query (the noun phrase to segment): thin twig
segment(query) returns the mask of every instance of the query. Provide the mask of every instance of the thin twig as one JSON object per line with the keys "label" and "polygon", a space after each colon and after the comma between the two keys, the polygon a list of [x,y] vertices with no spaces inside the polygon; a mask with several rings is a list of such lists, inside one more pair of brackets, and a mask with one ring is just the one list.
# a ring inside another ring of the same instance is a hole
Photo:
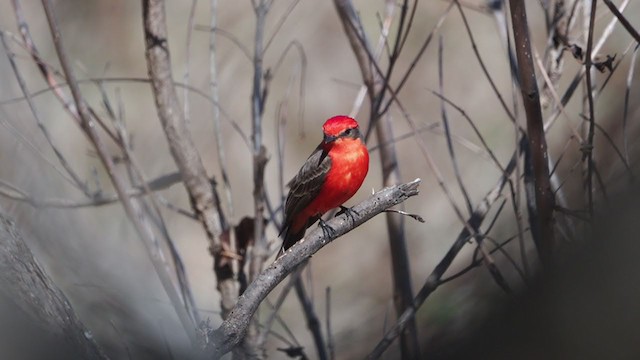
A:
{"label": "thin twig", "polygon": [[[390,56],[387,71],[383,74],[367,39],[362,25],[353,4],[350,0],[335,0],[334,2],[348,39],[359,65],[363,82],[366,86],[371,106],[369,126],[367,130],[367,135],[374,128],[378,142],[389,144],[380,148],[380,154],[382,165],[383,185],[388,186],[400,182],[401,177],[395,145],[389,141],[393,138],[393,130],[390,113],[380,113],[379,110],[386,90],[395,97],[393,90],[389,86],[389,80],[395,64],[400,54],[401,46],[400,42],[407,13],[407,1],[403,2],[399,21],[397,38]],[[386,216],[388,236],[391,256],[394,292],[395,311],[399,314],[409,307],[413,296],[409,258],[406,243],[406,237],[403,218],[387,212]],[[401,348],[402,356],[409,359],[420,359],[416,321],[412,319],[406,331],[401,336]],[[409,20],[409,27],[412,20],[412,16]]]}
{"label": "thin twig", "polygon": [[[102,192],[90,199],[82,200],[78,200],[51,198],[40,199],[34,198],[29,195],[16,186],[7,183],[0,180],[0,185],[9,188],[10,192],[4,191],[0,189],[0,196],[4,196],[10,199],[23,202],[37,208],[67,208],[72,209],[76,208],[104,206],[118,202],[119,198],[117,194],[105,194]],[[151,191],[160,191],[180,182],[181,178],[179,173],[171,173],[157,178],[148,182],[147,185]],[[127,190],[126,196],[130,197],[139,197],[145,194],[143,186],[141,185],[135,188]]]}
{"label": "thin twig", "polygon": [[[388,43],[387,41],[392,23],[396,7],[395,2],[387,0],[385,8],[385,16],[381,28],[375,52],[375,58],[379,59],[385,47]],[[350,113],[350,117],[356,118],[367,94],[367,88],[366,84],[362,84],[355,99]]]}
{"label": "thin twig", "polygon": [[489,82],[494,93],[499,100],[500,104],[511,121],[515,123],[515,118],[508,107],[496,85],[488,71],[482,58],[480,54],[473,36],[473,32],[472,32],[467,20],[466,16],[458,0],[453,0],[456,5],[457,6],[463,20],[467,34],[470,39],[474,53],[481,67],[486,78]]}
{"label": "thin twig", "polygon": [[451,106],[460,113],[470,126],[482,144],[484,152],[488,154],[489,158],[499,170],[504,174],[505,170],[497,158],[480,132],[474,121],[470,117],[465,110],[449,99],[442,94],[434,91],[431,91],[433,95],[437,96],[439,98],[444,102]]}
{"label": "thin twig", "polygon": [[333,338],[333,334],[331,324],[331,287],[327,287],[326,290],[325,302],[326,306],[325,314],[326,316],[326,322],[327,342],[327,346],[329,354],[329,360],[335,360],[335,347]]}
{"label": "thin twig", "polygon": [[[413,71],[422,57],[426,50],[430,44],[433,37],[439,30],[443,25],[453,6],[453,2],[451,2],[447,8],[443,12],[440,16],[437,23],[434,26],[422,44],[416,55],[403,75],[403,76],[398,85],[394,91],[398,95],[406,83],[410,75]],[[393,102],[393,97],[387,101],[386,105],[382,107],[380,113],[386,113],[389,108]]]}
{"label": "thin twig", "polygon": [[[15,61],[15,55],[9,48],[5,36],[5,32],[0,32],[0,36],[14,74],[21,90],[27,102],[33,116],[36,122],[47,142],[53,151],[56,157],[70,178],[70,183],[79,189],[88,197],[92,197],[96,194],[92,194],[85,181],[83,181],[71,166],[61,151],[55,144],[52,139],[47,128],[42,121],[39,113],[30,95],[25,81]],[[63,178],[68,179],[64,174]],[[57,170],[57,166],[53,168]]]}
{"label": "thin twig", "polygon": [[[153,221],[162,234],[162,238],[169,249],[170,255],[174,265],[174,269],[183,301],[185,307],[191,316],[194,324],[199,324],[201,320],[185,268],[184,264],[173,239],[168,230],[160,209],[159,195],[151,190],[147,177],[133,153],[132,147],[129,141],[130,138],[122,117],[118,118],[112,118],[121,142],[125,161],[131,177],[133,181],[144,190],[144,194],[149,199],[154,212]],[[157,242],[156,250],[164,260],[164,252]],[[151,214],[145,201],[141,200],[141,205],[146,211],[144,212]],[[168,272],[172,271],[166,262],[165,263]],[[108,107],[108,97],[103,98]],[[145,221],[146,217],[140,220]]]}
{"label": "thin twig", "polygon": [[[585,74],[585,67],[580,67],[580,68],[570,83],[562,97],[562,105],[565,107],[570,100]],[[616,17],[612,18],[603,31],[597,43],[594,47],[592,53],[592,59],[596,56],[607,41],[609,37],[613,32],[613,30],[618,21]],[[549,130],[551,126],[560,114],[560,109],[557,109],[549,118],[545,123],[545,133]],[[621,9],[625,9],[630,0],[625,0],[621,5]],[[584,2],[574,1],[574,11],[575,9],[575,4],[581,4]]]}
{"label": "thin twig", "polygon": [[623,113],[622,129],[623,135],[624,157],[627,164],[630,162],[629,157],[628,138],[627,125],[629,105],[629,101],[631,90],[631,86],[633,79],[636,62],[638,51],[640,47],[640,43],[636,45],[636,46],[633,52],[630,65],[627,76],[626,83],[625,95]]}
{"label": "thin twig", "polygon": [[277,318],[279,310],[280,310],[290,292],[293,288],[295,283],[299,277],[306,264],[304,262],[300,267],[293,272],[289,277],[289,281],[285,284],[278,296],[274,304],[271,306],[272,308],[271,312],[262,326],[261,332],[258,338],[257,342],[260,346],[264,346],[268,335],[272,328],[274,320]]}
{"label": "thin twig", "polygon": [[191,342],[195,345],[195,326],[182,303],[169,275],[166,271],[158,253],[152,249],[154,234],[138,220],[142,216],[138,204],[127,197],[124,181],[116,174],[112,159],[97,130],[81,93],[62,42],[62,38],[53,10],[52,0],[43,0],[42,2],[49,25],[58,57],[64,72],[75,102],[81,122],[82,129],[93,143],[104,166],[121,200],[128,217],[134,225],[148,252],[153,265],[166,292]]}
{"label": "thin twig", "polygon": [[[367,357],[367,359],[377,359],[381,357],[384,352],[399,335],[406,326],[411,318],[414,318],[417,311],[435,289],[439,286],[444,274],[450,266],[462,248],[474,234],[470,229],[478,229],[493,204],[499,198],[502,191],[515,167],[517,160],[514,153],[513,157],[505,169],[505,173],[501,176],[496,185],[484,198],[476,207],[472,216],[466,221],[465,225],[452,245],[447,253],[427,278],[419,292],[414,298],[412,304],[403,314],[399,316],[397,321],[385,334],[381,340]],[[520,146],[527,139],[523,136]]]}
{"label": "thin twig", "polygon": [[[187,32],[185,48],[185,62],[183,80],[185,85],[189,86],[190,82],[191,49],[192,36],[194,27],[194,21],[195,11],[197,4],[197,0],[192,0],[190,8],[189,15],[187,23]],[[189,93],[186,87],[183,90],[183,108],[185,120],[188,122],[190,121],[190,108]]]}
{"label": "thin twig", "polygon": [[622,14],[610,0],[603,0],[605,4],[619,21],[631,36],[635,39],[637,43],[640,43],[640,34]]}
{"label": "thin twig", "polygon": [[[218,107],[223,118],[228,121],[247,146],[247,148],[251,148],[249,138],[244,132],[238,123],[219,103],[214,101],[207,93],[192,86],[188,86],[179,82],[174,82],[175,87],[186,88],[194,94],[198,95],[210,103]],[[152,80],[148,78],[122,77],[114,77],[110,78],[93,78],[77,80],[79,84],[90,82],[131,82],[151,84]],[[43,95],[50,91],[55,91],[68,85],[65,83],[57,83],[52,87],[42,89],[31,93],[30,95],[33,99],[38,96]],[[0,106],[25,100],[25,97],[17,97],[1,101],[0,102]]]}
{"label": "thin twig", "polygon": [[199,31],[204,31],[213,32],[220,36],[229,40],[242,52],[244,58],[250,62],[252,62],[252,58],[250,50],[243,44],[240,39],[230,32],[220,28],[212,28],[209,26],[200,25],[196,25],[195,29]]}
{"label": "thin twig", "polygon": [[[473,211],[473,206],[461,176],[451,138],[451,134],[445,105],[445,101],[441,98],[440,104],[442,121],[447,145],[447,149],[453,166],[454,174],[460,190],[465,200],[469,216]],[[438,75],[439,93],[444,95],[444,83],[443,60],[443,38],[440,34],[438,44]]]}
{"label": "thin twig", "polygon": [[[288,7],[278,21],[273,32],[267,41],[262,52],[266,52],[280,30],[291,13],[293,11],[300,1],[301,0],[292,0]],[[216,28],[213,25],[212,28]]]}
{"label": "thin twig", "polygon": [[315,313],[311,299],[307,293],[300,275],[295,280],[294,289],[295,287],[296,294],[303,309],[303,313],[307,322],[307,326],[311,333],[315,344],[318,355],[318,359],[323,360],[327,360],[328,358],[327,350],[321,329],[320,322]]}
{"label": "thin twig", "polygon": [[[65,77],[54,69],[42,59],[36,46],[32,38],[20,4],[19,0],[12,0],[17,23],[26,48],[34,62],[37,66],[42,76],[64,108],[75,121],[79,125],[81,125],[81,119],[74,101],[65,94],[58,85],[58,81],[55,77]],[[87,104],[89,112],[108,135],[110,139],[119,145],[115,135],[95,113],[91,107]]]}
{"label": "thin twig", "polygon": [[45,162],[67,182],[73,185],[73,180],[66,174],[64,170],[59,168],[54,162],[54,160],[48,158],[42,150],[20,130],[15,125],[8,121],[9,117],[3,106],[1,104],[0,107],[0,126],[2,126],[14,136],[16,141],[23,144],[39,158]]}
{"label": "thin twig", "polygon": [[[219,99],[217,66],[216,59],[216,32],[211,32],[209,42],[209,86],[211,94],[211,98],[213,103],[212,112],[213,110],[212,119],[216,146],[217,152],[216,152],[223,182],[223,186],[226,197],[226,203],[229,215],[233,220],[234,214],[234,210],[233,206],[231,185],[227,171],[228,167],[225,153],[225,149],[222,132],[221,132]],[[210,0],[210,10],[211,14],[210,21],[210,25],[213,30],[217,25],[217,0]],[[231,245],[233,251],[234,246],[233,241]]]}
{"label": "thin twig", "polygon": [[[469,265],[448,277],[440,279],[440,285],[450,282],[456,279],[472,270],[477,267],[481,266],[483,262],[483,259],[474,258]],[[504,250],[504,247],[516,239],[520,235],[514,235],[499,243],[497,243],[493,240],[490,241],[496,246],[488,253],[492,254],[499,251],[503,253],[503,254],[507,254],[506,250]],[[524,277],[524,273],[520,275]]]}

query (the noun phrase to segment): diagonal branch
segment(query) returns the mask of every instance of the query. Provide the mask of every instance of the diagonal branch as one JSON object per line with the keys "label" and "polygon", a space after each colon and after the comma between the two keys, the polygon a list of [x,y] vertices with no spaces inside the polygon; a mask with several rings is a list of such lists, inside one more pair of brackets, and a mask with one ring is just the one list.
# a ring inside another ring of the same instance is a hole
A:
{"label": "diagonal branch", "polygon": [[[2,305],[3,319],[7,319],[8,304],[15,303],[17,312],[8,315],[33,323],[36,333],[26,330],[30,328],[23,323],[15,329],[16,333],[9,336],[10,341],[14,341],[16,334],[20,335],[28,333],[30,345],[37,350],[28,354],[44,356],[48,352],[50,357],[53,351],[60,357],[103,360],[108,358],[99,347],[91,333],[78,317],[69,301],[38,262],[29,248],[17,225],[7,217],[4,210],[0,208],[0,301]],[[3,346],[3,353],[12,353]],[[12,326],[3,322],[3,326]],[[48,346],[48,337],[52,340]],[[3,339],[4,345],[8,339]],[[25,357],[25,352],[20,353]]]}
{"label": "diagonal branch", "polygon": [[[468,219],[463,228],[449,250],[427,278],[422,287],[414,298],[411,305],[399,316],[395,325],[386,331],[384,337],[367,357],[367,359],[377,359],[381,357],[384,352],[410,323],[410,319],[414,319],[417,311],[431,294],[443,283],[443,276],[466,243],[475,235],[475,229],[478,229],[487,215],[491,207],[500,196],[510,177],[516,167],[518,151],[515,151],[504,172],[494,187],[475,208],[473,213]],[[527,138],[522,136],[519,146],[522,146]]]}
{"label": "diagonal branch", "polygon": [[421,180],[417,179],[411,182],[390,187],[379,191],[363,202],[353,207],[354,213],[352,222],[346,213],[327,222],[335,232],[324,235],[322,229],[318,228],[308,232],[306,237],[288,250],[284,255],[259,274],[256,279],[239,298],[235,307],[224,322],[210,336],[211,342],[206,345],[205,352],[207,358],[217,359],[229,351],[241,341],[254,313],[259,305],[272,290],[301,264],[323,247],[338,237],[350,231],[390,207],[400,203],[418,194],[418,187]]}
{"label": "diagonal branch", "polygon": [[640,43],[640,34],[631,24],[616,6],[609,0],[602,0],[614,15],[620,21],[623,26],[627,31],[636,41],[636,42]]}

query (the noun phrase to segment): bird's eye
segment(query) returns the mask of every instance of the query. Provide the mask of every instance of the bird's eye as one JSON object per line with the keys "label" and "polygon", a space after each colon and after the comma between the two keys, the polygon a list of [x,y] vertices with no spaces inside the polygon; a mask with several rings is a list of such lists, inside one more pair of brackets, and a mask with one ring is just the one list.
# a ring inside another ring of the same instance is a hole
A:
{"label": "bird's eye", "polygon": [[350,128],[346,130],[345,129],[344,134],[345,136],[349,136],[353,133],[353,129]]}

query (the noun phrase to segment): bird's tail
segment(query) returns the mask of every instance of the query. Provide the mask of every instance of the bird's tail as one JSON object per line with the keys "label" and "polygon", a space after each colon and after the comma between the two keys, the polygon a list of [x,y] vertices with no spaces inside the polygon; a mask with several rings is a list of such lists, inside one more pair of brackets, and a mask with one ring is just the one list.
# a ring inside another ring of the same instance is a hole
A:
{"label": "bird's tail", "polygon": [[283,239],[283,243],[276,257],[276,260],[282,256],[286,250],[292,246],[298,241],[304,237],[305,232],[306,228],[303,228],[300,232],[294,233],[290,227],[286,227],[281,233]]}

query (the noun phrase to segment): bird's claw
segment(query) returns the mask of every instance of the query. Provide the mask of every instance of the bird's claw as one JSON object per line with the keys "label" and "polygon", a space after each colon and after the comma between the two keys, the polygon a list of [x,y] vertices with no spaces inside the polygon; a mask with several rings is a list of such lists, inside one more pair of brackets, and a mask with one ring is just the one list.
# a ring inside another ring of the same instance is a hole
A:
{"label": "bird's claw", "polygon": [[322,230],[324,238],[325,237],[333,237],[335,234],[335,230],[332,228],[321,219],[319,219],[318,227],[319,226]]}
{"label": "bird's claw", "polygon": [[336,213],[336,217],[340,215],[344,214],[350,219],[352,223],[355,223],[355,218],[354,214],[357,215],[359,215],[359,213],[353,209],[351,208],[340,205],[340,210]]}

